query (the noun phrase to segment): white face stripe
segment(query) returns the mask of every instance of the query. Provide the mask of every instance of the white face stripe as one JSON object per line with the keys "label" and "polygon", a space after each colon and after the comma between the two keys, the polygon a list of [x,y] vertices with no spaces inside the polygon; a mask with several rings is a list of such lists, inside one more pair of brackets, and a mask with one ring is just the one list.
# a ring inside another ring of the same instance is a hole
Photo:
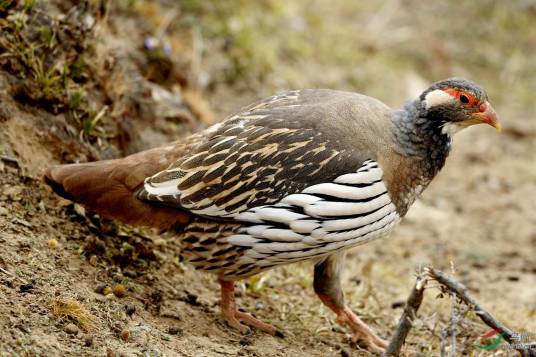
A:
{"label": "white face stripe", "polygon": [[436,89],[428,93],[425,97],[425,103],[426,109],[428,109],[435,106],[442,105],[450,101],[454,101],[455,97],[440,89]]}

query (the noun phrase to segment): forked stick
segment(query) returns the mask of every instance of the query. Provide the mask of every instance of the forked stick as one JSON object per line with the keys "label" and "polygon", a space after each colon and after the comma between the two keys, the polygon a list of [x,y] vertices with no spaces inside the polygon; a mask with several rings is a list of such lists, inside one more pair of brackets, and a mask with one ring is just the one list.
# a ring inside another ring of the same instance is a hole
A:
{"label": "forked stick", "polygon": [[432,267],[428,267],[424,269],[425,275],[419,274],[415,285],[410,295],[407,300],[405,309],[400,319],[396,330],[388,346],[382,356],[387,357],[398,356],[415,318],[418,310],[422,302],[427,279],[433,279],[443,286],[445,289],[453,294],[475,312],[484,323],[501,334],[508,343],[512,346],[524,357],[536,357],[536,347],[525,345],[520,345],[519,335],[499,321],[480,305],[469,295],[467,287],[446,274]]}
{"label": "forked stick", "polygon": [[469,307],[471,307],[484,323],[501,334],[508,343],[517,348],[514,348],[524,357],[536,357],[536,349],[528,346],[520,346],[519,335],[499,321],[480,305],[469,295],[467,287],[457,281],[443,272],[428,266],[425,270],[429,277],[435,280],[445,287],[448,290],[452,292]]}

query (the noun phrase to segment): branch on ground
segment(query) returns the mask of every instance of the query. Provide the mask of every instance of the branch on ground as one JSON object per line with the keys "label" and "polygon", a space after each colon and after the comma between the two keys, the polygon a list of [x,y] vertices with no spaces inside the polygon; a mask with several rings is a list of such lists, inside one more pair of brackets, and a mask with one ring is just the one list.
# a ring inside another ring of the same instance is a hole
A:
{"label": "branch on ground", "polygon": [[427,277],[420,274],[418,274],[416,282],[406,302],[404,311],[400,319],[396,330],[387,347],[383,356],[398,356],[408,334],[416,317],[417,312],[422,302],[425,288],[427,281]]}
{"label": "branch on ground", "polygon": [[509,328],[498,320],[480,305],[474,298],[470,296],[467,287],[446,274],[432,267],[427,267],[423,274],[418,274],[416,283],[407,300],[405,309],[400,319],[396,330],[382,357],[399,356],[402,347],[416,317],[417,312],[422,302],[427,279],[432,279],[438,282],[449,293],[453,295],[475,312],[484,323],[501,334],[508,343],[514,348],[524,357],[536,357],[536,347],[527,345],[520,344],[520,335]]}
{"label": "branch on ground", "polygon": [[528,346],[519,346],[519,335],[498,320],[480,305],[476,301],[474,298],[469,295],[467,287],[455,280],[455,279],[440,271],[431,267],[427,267],[425,270],[430,278],[434,279],[448,290],[453,293],[463,302],[473,310],[485,324],[502,334],[505,340],[512,346],[519,347],[515,349],[524,357],[536,357],[536,349]]}

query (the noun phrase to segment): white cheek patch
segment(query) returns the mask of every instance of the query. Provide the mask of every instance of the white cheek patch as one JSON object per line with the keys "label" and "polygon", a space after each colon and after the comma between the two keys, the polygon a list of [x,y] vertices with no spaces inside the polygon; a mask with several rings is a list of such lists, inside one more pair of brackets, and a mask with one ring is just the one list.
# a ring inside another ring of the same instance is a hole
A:
{"label": "white cheek patch", "polygon": [[442,90],[438,89],[437,89],[428,93],[425,97],[425,101],[426,109],[428,109],[435,106],[442,105],[450,101],[453,101],[455,98],[449,94]]}
{"label": "white cheek patch", "polygon": [[442,128],[442,133],[445,134],[446,134],[452,137],[454,134],[463,129],[463,127],[455,123],[451,122],[448,122],[444,124]]}

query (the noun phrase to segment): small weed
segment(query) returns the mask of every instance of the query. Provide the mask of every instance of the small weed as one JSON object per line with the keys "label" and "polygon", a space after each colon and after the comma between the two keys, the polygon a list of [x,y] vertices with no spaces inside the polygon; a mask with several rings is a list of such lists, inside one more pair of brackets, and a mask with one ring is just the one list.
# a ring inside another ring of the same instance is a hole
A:
{"label": "small weed", "polygon": [[[90,56],[92,50],[90,44],[92,27],[85,30],[76,25],[77,19],[55,17],[40,7],[44,6],[35,0],[25,0],[17,3],[7,0],[0,0],[0,25],[2,33],[0,40],[0,52],[4,52],[0,59],[0,69],[10,73],[21,80],[21,85],[13,97],[24,104],[36,106],[56,114],[67,113],[73,124],[78,127],[86,138],[106,136],[106,132],[99,128],[103,118],[103,112],[93,112],[86,98],[86,90],[92,69],[85,60],[86,56]],[[80,7],[80,16],[84,16],[91,8]],[[71,9],[69,13],[79,13]]]}

